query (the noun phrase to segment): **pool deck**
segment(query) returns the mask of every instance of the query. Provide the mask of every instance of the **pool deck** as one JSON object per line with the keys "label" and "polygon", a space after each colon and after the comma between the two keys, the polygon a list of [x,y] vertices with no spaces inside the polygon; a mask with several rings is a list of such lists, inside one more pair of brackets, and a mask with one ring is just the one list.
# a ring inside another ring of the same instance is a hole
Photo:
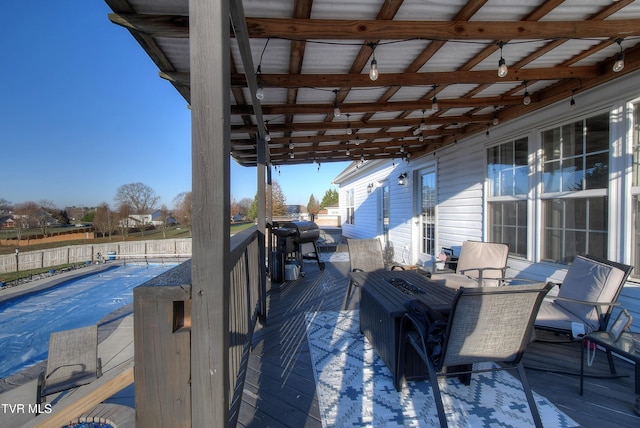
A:
{"label": "pool deck", "polygon": [[[133,332],[133,310],[130,304],[111,314],[98,323],[99,340],[98,353],[102,360],[104,377],[111,373],[116,373],[133,360],[134,355]],[[36,418],[33,413],[29,412],[29,405],[35,404],[38,372],[44,367],[43,363],[4,380],[0,386],[0,427],[19,427],[33,424]],[[26,294],[55,286],[61,282],[99,272],[116,265],[112,263],[105,263],[61,273],[42,279],[6,289],[0,291],[0,302]],[[119,405],[126,409],[133,409],[135,405],[133,384],[131,384],[104,402],[110,405]],[[80,396],[83,392],[83,387],[73,390],[52,395],[47,397],[47,403],[54,405],[54,413],[56,404],[75,399],[74,394]],[[134,420],[129,425],[126,420],[117,425],[121,427],[134,426]],[[104,405],[97,410],[105,409]],[[107,405],[105,412],[110,411]],[[129,413],[134,416],[134,411]],[[122,414],[128,412],[118,412]]]}

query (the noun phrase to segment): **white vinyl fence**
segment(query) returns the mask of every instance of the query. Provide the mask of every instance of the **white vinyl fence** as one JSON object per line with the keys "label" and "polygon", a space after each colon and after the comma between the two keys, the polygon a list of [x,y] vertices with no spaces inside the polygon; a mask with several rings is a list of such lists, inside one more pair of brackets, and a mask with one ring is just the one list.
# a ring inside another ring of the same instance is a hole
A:
{"label": "white vinyl fence", "polygon": [[97,261],[102,257],[108,259],[160,258],[177,257],[191,257],[192,245],[192,238],[182,238],[180,239],[152,240],[146,241],[116,242],[109,243],[68,246],[44,250],[19,252],[19,254],[0,255],[0,273],[11,272],[49,267],[66,264],[93,262]]}

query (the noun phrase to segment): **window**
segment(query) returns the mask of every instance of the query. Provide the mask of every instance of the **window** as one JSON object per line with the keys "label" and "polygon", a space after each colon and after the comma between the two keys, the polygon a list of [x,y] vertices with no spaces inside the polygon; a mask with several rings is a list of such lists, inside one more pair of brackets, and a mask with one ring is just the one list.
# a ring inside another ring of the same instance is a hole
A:
{"label": "window", "polygon": [[605,113],[543,132],[542,137],[543,172],[542,179],[542,259],[568,263],[577,255],[590,254],[606,258],[608,234],[608,200],[607,193],[609,178],[609,114]]}
{"label": "window", "polygon": [[346,223],[349,224],[355,224],[355,212],[354,193],[354,189],[349,189],[346,193],[346,210],[347,208]]}
{"label": "window", "polygon": [[489,240],[493,242],[502,242],[508,244],[510,249],[510,254],[525,257],[527,252],[527,195],[529,187],[528,144],[528,138],[523,138],[487,149],[488,167],[487,173],[488,201],[488,228]]}
{"label": "window", "polygon": [[435,171],[431,170],[421,174],[420,179],[420,192],[421,196],[420,205],[421,203],[420,212],[421,217],[420,232],[420,252],[424,254],[435,255],[435,218],[436,196],[436,176]]}

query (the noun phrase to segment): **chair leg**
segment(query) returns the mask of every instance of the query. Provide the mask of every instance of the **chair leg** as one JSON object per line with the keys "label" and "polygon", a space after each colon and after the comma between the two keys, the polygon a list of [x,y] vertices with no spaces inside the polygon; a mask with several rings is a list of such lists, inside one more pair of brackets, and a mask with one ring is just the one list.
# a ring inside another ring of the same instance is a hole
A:
{"label": "chair leg", "polygon": [[426,362],[429,374],[429,382],[431,386],[433,393],[439,420],[441,428],[445,428],[449,426],[446,418],[446,414],[444,408],[441,392],[439,388],[438,378],[437,373],[433,364],[429,358]]}
{"label": "chair leg", "polygon": [[534,424],[537,428],[542,428],[543,426],[533,394],[531,390],[528,382],[523,364],[521,362],[517,364],[518,373],[528,402],[528,404],[533,418]]}
{"label": "chair leg", "polygon": [[348,305],[351,298],[351,294],[353,293],[354,283],[350,279],[349,283],[347,293],[346,293],[344,302],[343,306],[343,310],[347,310]]}

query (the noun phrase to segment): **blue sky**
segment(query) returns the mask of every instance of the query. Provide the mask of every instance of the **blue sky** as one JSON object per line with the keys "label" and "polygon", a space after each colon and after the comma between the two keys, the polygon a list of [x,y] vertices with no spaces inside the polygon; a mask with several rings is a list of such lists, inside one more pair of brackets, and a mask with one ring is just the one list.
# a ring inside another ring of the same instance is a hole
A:
{"label": "blue sky", "polygon": [[[159,77],[157,68],[127,30],[109,22],[107,16],[111,11],[103,0],[25,0],[5,3],[3,11],[8,18],[0,28],[0,36],[3,41],[3,65],[0,69],[0,79],[3,83],[0,93],[0,168],[3,184],[0,188],[0,198],[15,203],[50,200],[59,208],[67,206],[94,206],[105,201],[113,206],[117,187],[138,181],[148,185],[161,197],[160,203],[172,207],[175,196],[191,189],[191,147],[190,114],[186,102],[170,84]],[[288,203],[306,205],[312,192],[319,200],[331,186],[331,182],[345,167],[346,163],[315,165],[285,166],[272,175],[281,185]],[[237,200],[254,197],[256,192],[256,168],[242,168],[231,159],[231,196]]]}

